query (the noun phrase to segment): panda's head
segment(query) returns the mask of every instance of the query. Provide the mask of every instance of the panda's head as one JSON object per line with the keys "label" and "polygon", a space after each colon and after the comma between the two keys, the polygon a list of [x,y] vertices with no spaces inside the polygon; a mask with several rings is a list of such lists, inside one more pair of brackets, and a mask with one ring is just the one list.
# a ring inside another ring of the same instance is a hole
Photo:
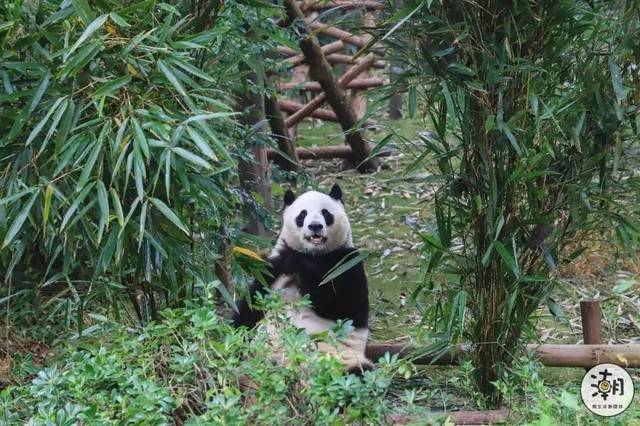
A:
{"label": "panda's head", "polygon": [[342,190],[336,183],[328,194],[315,191],[306,192],[297,198],[291,190],[287,190],[284,197],[285,208],[283,214],[283,225],[280,239],[289,247],[299,252],[317,255],[325,254],[340,248],[353,246],[350,226],[342,199]]}

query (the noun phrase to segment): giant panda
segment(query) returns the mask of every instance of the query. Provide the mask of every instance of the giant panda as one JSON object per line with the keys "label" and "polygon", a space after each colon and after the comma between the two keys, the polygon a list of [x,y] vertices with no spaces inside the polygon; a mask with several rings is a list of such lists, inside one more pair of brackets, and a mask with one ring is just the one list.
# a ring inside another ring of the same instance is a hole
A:
{"label": "giant panda", "polygon": [[[250,292],[279,291],[287,301],[295,301],[307,295],[312,304],[288,313],[288,318],[294,326],[303,329],[309,336],[321,333],[335,326],[338,320],[352,320],[353,331],[337,345],[318,343],[318,350],[337,356],[349,373],[359,374],[373,367],[364,354],[369,331],[368,324],[369,305],[367,280],[362,261],[328,283],[319,285],[329,271],[349,255],[357,251],[353,244],[350,224],[344,206],[341,188],[335,183],[328,194],[310,190],[297,198],[291,190],[287,190],[284,196],[284,205],[282,229],[268,260],[270,276],[267,289],[255,281]],[[249,302],[243,300],[238,307],[238,312],[234,318],[234,326],[254,327],[264,316],[264,312],[253,308]]]}

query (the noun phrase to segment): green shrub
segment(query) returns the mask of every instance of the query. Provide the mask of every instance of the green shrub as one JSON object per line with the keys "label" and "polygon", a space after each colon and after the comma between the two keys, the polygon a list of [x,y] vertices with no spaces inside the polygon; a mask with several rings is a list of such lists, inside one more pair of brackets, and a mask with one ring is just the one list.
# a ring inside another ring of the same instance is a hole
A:
{"label": "green shrub", "polygon": [[[59,353],[53,365],[39,371],[31,383],[6,389],[0,395],[0,424],[21,424],[26,421],[36,424],[171,424],[174,420],[191,424],[338,424],[351,423],[380,424],[390,409],[390,402],[384,398],[392,378],[404,364],[390,359],[383,361],[380,368],[361,377],[346,374],[337,359],[315,352],[312,340],[299,330],[283,326],[281,340],[274,342],[263,324],[254,331],[236,330],[216,314],[213,305],[161,310],[162,319],[137,330],[97,317],[103,321],[85,331],[85,336],[77,340],[66,340],[66,348]],[[267,301],[268,306],[278,312],[282,305],[274,299]],[[286,353],[286,362],[279,362],[277,355],[281,349]]]}

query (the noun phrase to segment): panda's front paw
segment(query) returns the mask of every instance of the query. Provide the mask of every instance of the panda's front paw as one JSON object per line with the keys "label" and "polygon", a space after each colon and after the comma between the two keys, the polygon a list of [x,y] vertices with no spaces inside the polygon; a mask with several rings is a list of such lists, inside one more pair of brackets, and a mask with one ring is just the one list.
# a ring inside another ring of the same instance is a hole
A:
{"label": "panda's front paw", "polygon": [[375,368],[374,364],[373,364],[367,360],[367,361],[359,363],[359,364],[348,367],[347,372],[348,374],[352,374],[356,376],[360,377],[367,371],[373,371]]}

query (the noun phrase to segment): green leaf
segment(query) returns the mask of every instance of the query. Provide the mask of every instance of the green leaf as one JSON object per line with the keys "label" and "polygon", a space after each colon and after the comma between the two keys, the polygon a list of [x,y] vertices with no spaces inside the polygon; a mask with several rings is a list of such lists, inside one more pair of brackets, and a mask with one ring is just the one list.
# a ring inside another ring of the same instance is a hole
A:
{"label": "green leaf", "polygon": [[352,252],[351,252],[344,257],[331,269],[327,273],[319,284],[320,286],[325,284],[331,281],[365,260],[369,256],[370,252],[363,250],[357,250]]}
{"label": "green leaf", "polygon": [[91,174],[91,173],[95,172],[94,167],[98,157],[102,150],[102,145],[98,139],[94,144],[93,148],[89,155],[88,159],[85,164],[82,171],[81,175],[78,180],[76,187],[76,191],[80,191],[86,184]]}
{"label": "green leaf", "polygon": [[215,154],[201,135],[197,131],[193,129],[189,126],[187,126],[186,129],[187,132],[200,151],[207,157],[214,161],[217,161],[217,158]]}
{"label": "green leaf", "polygon": [[91,94],[91,98],[95,99],[112,94],[128,84],[131,80],[131,76],[123,76],[102,84]]}
{"label": "green leaf", "polygon": [[95,19],[95,15],[89,6],[86,0],[71,0],[74,8],[86,26],[89,24]]}
{"label": "green leaf", "polygon": [[11,203],[12,202],[28,194],[32,194],[34,192],[38,190],[38,187],[33,187],[26,189],[1,199],[0,200],[0,206]]}
{"label": "green leaf", "polygon": [[474,71],[470,68],[460,63],[455,62],[448,65],[447,69],[455,73],[470,77],[475,76],[475,71]]}
{"label": "green leaf", "polygon": [[518,276],[520,273],[519,267],[518,267],[517,263],[512,255],[500,241],[496,240],[493,243],[493,245],[496,250],[504,261],[509,267],[514,274],[514,275]]}
{"label": "green leaf", "polygon": [[71,47],[64,56],[63,62],[66,62],[70,55],[87,40],[99,29],[104,25],[108,18],[108,15],[101,15],[90,23],[75,43]]}
{"label": "green leaf", "polygon": [[149,158],[149,148],[147,139],[145,135],[142,127],[136,118],[132,118],[132,122],[134,133],[134,139],[141,150],[145,157],[145,158]]}
{"label": "green leaf", "polygon": [[76,211],[79,206],[84,200],[89,193],[89,192],[94,186],[95,182],[92,182],[85,186],[85,187],[80,193],[74,201],[68,210],[63,219],[60,228],[60,232],[64,231],[66,225]]}
{"label": "green leaf", "polygon": [[30,212],[33,205],[39,193],[40,192],[36,191],[27,202],[20,211],[12,223],[8,230],[6,234],[1,248],[3,249],[10,244],[21,229]]}
{"label": "green leaf", "polygon": [[208,169],[212,169],[211,165],[207,161],[185,149],[179,147],[175,147],[170,149],[181,157],[195,165]]}
{"label": "green leaf", "polygon": [[119,225],[120,223],[121,228],[124,227],[124,217],[122,205],[120,201],[120,199],[117,193],[113,187],[109,191],[111,195],[112,201],[113,206],[116,213],[117,218]]}
{"label": "green leaf", "polygon": [[625,279],[617,281],[616,285],[613,289],[614,294],[622,294],[624,293],[636,285],[638,282],[634,280],[628,280]]}
{"label": "green leaf", "polygon": [[102,238],[105,229],[108,224],[109,210],[108,196],[106,188],[102,181],[97,181],[97,190],[98,200],[100,211],[100,217],[99,221],[97,241],[100,242]]}
{"label": "green leaf", "polygon": [[46,229],[46,225],[47,225],[50,214],[52,201],[52,197],[54,188],[50,182],[47,186],[45,193],[45,196],[43,212],[43,229]]}
{"label": "green leaf", "polygon": [[54,103],[49,110],[36,126],[32,130],[26,140],[25,145],[29,145],[40,132],[53,113],[55,112],[58,107],[67,97],[59,97]]}
{"label": "green leaf", "polygon": [[164,202],[156,198],[150,198],[150,200],[155,207],[169,220],[177,227],[182,230],[185,234],[190,235],[188,228],[181,222],[177,215],[173,212],[171,208],[167,206]]}
{"label": "green leaf", "polygon": [[13,140],[20,132],[28,120],[32,112],[36,109],[44,94],[49,84],[51,78],[51,74],[48,70],[45,75],[40,80],[32,98],[30,100],[28,105],[18,117],[12,126],[7,137],[8,140]]}
{"label": "green leaf", "polygon": [[139,252],[143,241],[143,238],[145,230],[146,217],[147,215],[148,201],[145,201],[141,209],[139,225],[139,237],[138,250]]}

